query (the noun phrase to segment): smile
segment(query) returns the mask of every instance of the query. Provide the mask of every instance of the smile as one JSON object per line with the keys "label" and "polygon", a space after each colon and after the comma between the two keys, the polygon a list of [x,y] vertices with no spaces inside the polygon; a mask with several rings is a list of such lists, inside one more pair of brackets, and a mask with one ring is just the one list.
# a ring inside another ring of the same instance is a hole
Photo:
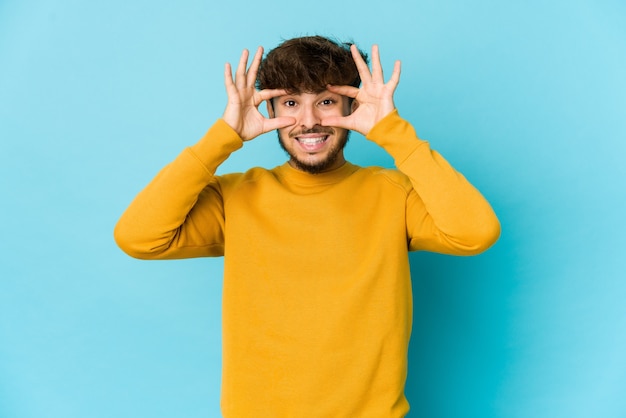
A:
{"label": "smile", "polygon": [[299,145],[300,149],[308,153],[315,153],[324,149],[325,149],[326,143],[330,135],[310,134],[300,136],[296,136],[295,139]]}
{"label": "smile", "polygon": [[321,143],[325,141],[329,137],[327,136],[319,136],[315,137],[297,137],[296,140],[302,144],[305,145],[313,145]]}

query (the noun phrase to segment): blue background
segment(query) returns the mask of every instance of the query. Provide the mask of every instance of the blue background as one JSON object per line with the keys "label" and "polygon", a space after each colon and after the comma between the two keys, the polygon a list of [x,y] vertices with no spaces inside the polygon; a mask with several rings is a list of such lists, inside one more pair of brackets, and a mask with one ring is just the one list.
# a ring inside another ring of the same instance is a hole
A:
{"label": "blue background", "polygon": [[[388,74],[395,58],[404,62],[396,103],[402,115],[488,197],[502,221],[502,239],[486,253],[470,259],[421,253],[411,255],[415,296],[415,315],[407,390],[413,417],[626,418],[626,257],[624,241],[626,124],[626,5],[622,0],[476,1],[447,0],[272,2],[147,1],[5,0],[0,1],[0,171],[2,235],[0,247],[0,418],[219,417],[221,259],[151,262],[133,260],[117,249],[111,236],[114,223],[136,193],[184,147],[195,142],[221,114],[225,103],[223,63],[236,62],[243,48],[274,47],[284,38],[315,33],[353,39],[365,49],[378,42]],[[285,158],[271,133],[248,144],[221,167],[221,172],[281,164]],[[392,160],[379,148],[354,134],[345,154],[355,163],[392,166]]]}

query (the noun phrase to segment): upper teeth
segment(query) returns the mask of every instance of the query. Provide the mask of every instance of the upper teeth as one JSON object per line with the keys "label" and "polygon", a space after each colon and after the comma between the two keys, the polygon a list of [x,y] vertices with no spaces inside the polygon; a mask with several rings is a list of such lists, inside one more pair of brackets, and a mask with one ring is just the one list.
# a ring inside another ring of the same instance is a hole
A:
{"label": "upper teeth", "polygon": [[324,141],[325,137],[318,137],[314,138],[298,138],[299,142],[306,144],[315,144],[320,143]]}

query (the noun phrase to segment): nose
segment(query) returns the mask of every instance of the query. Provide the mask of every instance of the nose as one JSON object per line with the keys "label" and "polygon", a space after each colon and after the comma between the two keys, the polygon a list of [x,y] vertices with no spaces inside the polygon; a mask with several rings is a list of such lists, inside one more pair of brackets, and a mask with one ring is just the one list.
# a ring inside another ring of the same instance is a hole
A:
{"label": "nose", "polygon": [[300,119],[299,121],[301,126],[307,129],[310,129],[317,125],[320,125],[321,119],[318,109],[314,106],[301,106]]}

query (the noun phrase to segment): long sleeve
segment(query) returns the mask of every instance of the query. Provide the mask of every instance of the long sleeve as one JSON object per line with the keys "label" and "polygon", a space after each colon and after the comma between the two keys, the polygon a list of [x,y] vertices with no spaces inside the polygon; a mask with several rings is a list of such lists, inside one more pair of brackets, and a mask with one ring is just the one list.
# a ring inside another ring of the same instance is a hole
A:
{"label": "long sleeve", "polygon": [[208,131],[198,143],[186,149],[173,161],[159,172],[157,176],[139,193],[121,217],[115,228],[114,237],[119,247],[128,254],[136,258],[149,259],[184,258],[223,255],[224,240],[223,235],[224,222],[223,205],[220,188],[214,173],[218,166],[233,152],[242,147],[242,140],[221,118]]}
{"label": "long sleeve", "polygon": [[409,193],[407,200],[407,231],[410,250],[425,250],[450,254],[469,255],[480,253],[495,243],[500,234],[500,224],[492,208],[478,190],[474,187],[439,154],[431,149],[428,142],[419,139],[412,126],[394,111],[383,119],[368,133],[367,138],[384,148],[394,159],[397,168],[408,177],[413,189]]}

